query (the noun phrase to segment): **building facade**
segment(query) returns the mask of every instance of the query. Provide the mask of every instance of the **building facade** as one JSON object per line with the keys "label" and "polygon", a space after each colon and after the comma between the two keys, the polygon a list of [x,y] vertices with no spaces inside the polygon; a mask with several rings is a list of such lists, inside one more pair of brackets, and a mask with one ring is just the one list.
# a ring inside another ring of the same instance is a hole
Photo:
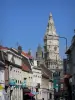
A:
{"label": "building facade", "polygon": [[[8,92],[10,95],[10,96],[11,100],[15,100],[14,99],[18,100],[22,100],[23,98],[23,94],[21,86],[22,84],[22,72],[21,68],[22,62],[22,57],[15,53],[11,50],[10,49],[7,51],[8,57],[8,62],[10,63],[8,67],[8,76],[9,80],[8,81],[9,87],[8,88]],[[11,92],[12,90],[12,93]],[[11,94],[10,94],[10,93],[11,93]]]}
{"label": "building facade", "polygon": [[41,84],[42,90],[42,99],[46,100],[53,99],[54,92],[53,94],[54,91],[53,90],[53,82],[49,81],[52,79],[52,73],[48,68],[47,70],[47,66],[46,68],[43,64],[41,64],[42,74],[42,86]]}
{"label": "building facade", "polygon": [[[66,52],[67,56],[67,64],[66,68],[67,66],[66,71],[66,80],[67,78],[69,85],[70,83],[71,89],[72,92],[69,94],[72,94],[72,100],[74,100],[75,98],[75,35],[74,35],[71,42],[71,46],[69,48]],[[70,91],[69,90],[69,92],[70,92]]]}
{"label": "building facade", "polygon": [[[42,72],[40,68],[39,68],[37,64],[37,60],[35,59],[33,59],[30,61],[33,75],[32,76],[32,89],[31,90],[34,95],[35,95],[35,99],[41,100],[42,98],[41,84],[42,80]],[[39,84],[39,89],[38,87]]]}
{"label": "building facade", "polygon": [[3,90],[5,87],[5,58],[4,51],[2,51],[6,48],[0,47],[0,90]]}

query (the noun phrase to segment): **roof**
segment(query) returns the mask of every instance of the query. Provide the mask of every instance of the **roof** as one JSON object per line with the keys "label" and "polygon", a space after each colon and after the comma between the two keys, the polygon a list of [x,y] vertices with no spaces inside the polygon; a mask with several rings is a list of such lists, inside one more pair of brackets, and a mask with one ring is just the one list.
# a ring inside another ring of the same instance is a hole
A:
{"label": "roof", "polygon": [[23,51],[22,52],[21,54],[29,58],[29,59],[33,59],[33,57],[29,55],[27,55],[29,54]]}
{"label": "roof", "polygon": [[22,60],[26,67],[27,66],[31,71],[31,66],[27,58],[23,57]]}
{"label": "roof", "polygon": [[[27,53],[23,51],[22,51],[21,55],[22,55],[30,59],[34,58]],[[18,50],[14,48],[10,48],[13,50],[18,53]]]}
{"label": "roof", "polygon": [[8,47],[6,47],[0,46],[0,50],[4,50],[2,49],[7,50],[8,50]]}
{"label": "roof", "polygon": [[[27,54],[23,52],[22,51],[22,55],[20,55],[22,58],[22,62],[23,60],[24,65],[22,65],[23,70],[27,71],[31,71],[31,66],[28,60],[28,57],[25,55],[24,57],[23,54]],[[18,54],[18,50],[13,48],[11,48],[11,50]]]}
{"label": "roof", "polygon": [[29,72],[31,70],[28,68],[29,67],[24,64],[22,64],[22,70]]}
{"label": "roof", "polygon": [[44,66],[46,65],[41,64],[40,66],[42,70],[42,76],[46,78],[48,78],[52,77],[52,73],[49,69]]}

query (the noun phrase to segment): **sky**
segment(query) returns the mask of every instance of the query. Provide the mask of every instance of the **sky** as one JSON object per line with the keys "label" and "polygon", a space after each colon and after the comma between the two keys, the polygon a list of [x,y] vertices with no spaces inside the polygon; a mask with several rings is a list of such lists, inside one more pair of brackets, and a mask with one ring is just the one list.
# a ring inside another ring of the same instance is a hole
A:
{"label": "sky", "polygon": [[[52,13],[56,29],[58,35],[66,37],[68,42],[68,46],[70,46],[71,41],[72,37],[75,33],[74,34],[75,22],[75,0],[0,0],[0,43],[5,46],[10,47],[18,48],[17,47],[17,43],[22,46],[23,50],[28,51],[28,49],[32,49],[31,50],[34,54],[38,45],[39,44],[44,45],[43,40],[46,30],[47,25],[50,12]],[[65,41],[64,39],[60,39],[60,54],[63,58],[64,57],[65,47]]]}

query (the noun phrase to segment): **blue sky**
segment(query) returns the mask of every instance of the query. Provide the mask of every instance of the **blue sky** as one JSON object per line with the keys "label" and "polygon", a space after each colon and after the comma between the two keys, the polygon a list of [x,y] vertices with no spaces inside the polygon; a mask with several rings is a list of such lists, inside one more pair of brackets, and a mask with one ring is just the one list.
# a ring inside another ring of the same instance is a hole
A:
{"label": "blue sky", "polygon": [[[68,45],[70,45],[71,39],[74,34],[73,29],[74,31],[75,25],[75,0],[0,0],[0,39],[1,43],[5,46],[12,47],[17,47],[17,41],[21,46],[22,44],[23,50],[27,51],[30,47],[33,53],[35,52],[37,47],[39,43],[43,46],[43,38],[45,33],[48,20],[48,19],[50,12],[52,13],[55,24],[55,25],[57,32],[60,36],[64,36],[67,37],[68,41]],[[61,56],[64,56],[65,45],[65,41],[64,39],[60,39],[60,52]]]}

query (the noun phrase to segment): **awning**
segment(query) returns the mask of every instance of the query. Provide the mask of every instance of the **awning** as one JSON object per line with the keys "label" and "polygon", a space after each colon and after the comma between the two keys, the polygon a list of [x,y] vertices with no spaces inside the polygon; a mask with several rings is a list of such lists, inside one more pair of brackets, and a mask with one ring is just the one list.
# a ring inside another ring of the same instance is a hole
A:
{"label": "awning", "polygon": [[69,74],[67,74],[63,76],[65,77],[63,78],[71,78],[73,76]]}
{"label": "awning", "polygon": [[25,93],[25,94],[30,96],[33,97],[35,95],[31,93]]}

